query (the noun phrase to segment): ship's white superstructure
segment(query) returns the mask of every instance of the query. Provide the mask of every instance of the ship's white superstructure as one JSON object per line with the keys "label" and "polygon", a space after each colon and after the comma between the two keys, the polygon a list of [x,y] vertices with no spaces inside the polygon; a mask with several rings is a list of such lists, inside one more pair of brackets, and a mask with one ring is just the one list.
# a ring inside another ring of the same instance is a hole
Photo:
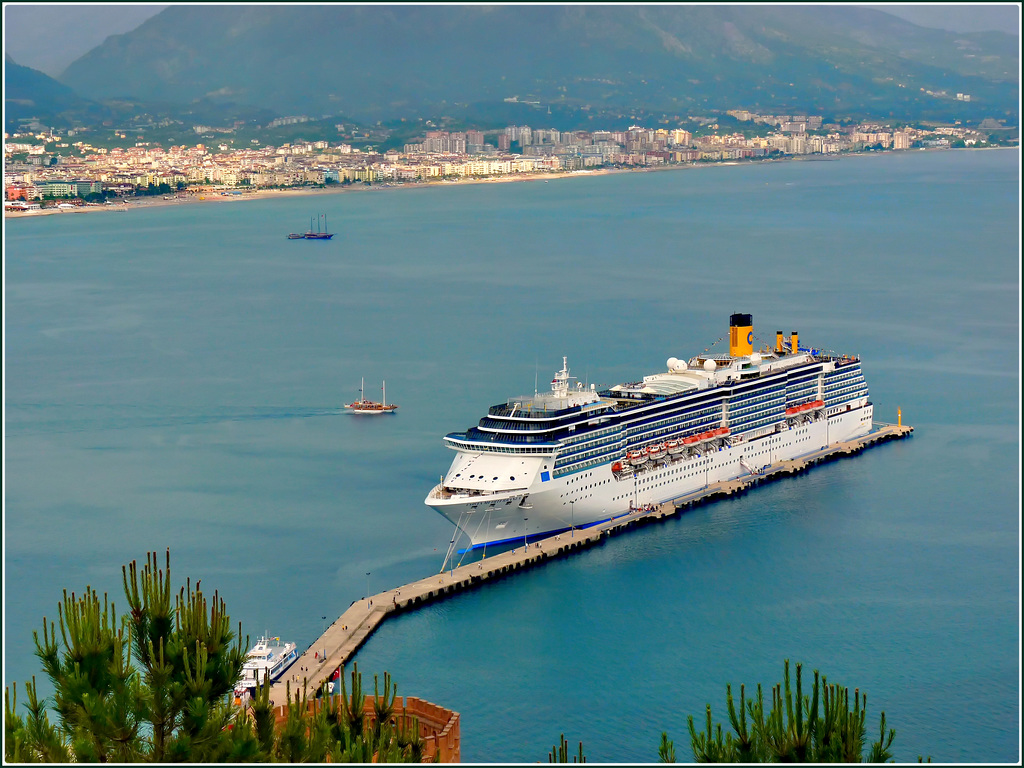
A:
{"label": "ship's white superstructure", "polygon": [[298,657],[295,643],[282,641],[279,637],[261,637],[249,652],[240,677],[235,686],[236,695],[251,691],[256,687],[263,684],[267,676],[271,682],[278,679],[283,673]]}
{"label": "ship's white superstructure", "polygon": [[669,357],[664,371],[599,392],[571,382],[566,358],[552,381],[550,392],[515,398],[491,407],[476,427],[443,438],[457,453],[448,472],[424,501],[468,535],[472,546],[515,541],[577,527],[582,528],[629,513],[631,508],[678,498],[707,486],[868,433],[872,427],[872,407],[858,357],[800,347],[796,331],[787,339],[778,331],[775,346],[754,351],[751,315],[735,314],[730,319],[730,354],[699,354],[685,361]]}

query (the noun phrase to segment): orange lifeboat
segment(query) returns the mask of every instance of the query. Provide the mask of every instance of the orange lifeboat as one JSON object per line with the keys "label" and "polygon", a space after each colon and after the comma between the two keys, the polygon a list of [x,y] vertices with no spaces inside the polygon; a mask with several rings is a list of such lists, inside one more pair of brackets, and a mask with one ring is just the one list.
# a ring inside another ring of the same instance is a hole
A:
{"label": "orange lifeboat", "polygon": [[612,472],[617,473],[622,471],[623,465],[621,461],[615,461],[611,467]]}
{"label": "orange lifeboat", "polygon": [[694,435],[683,439],[683,445],[691,445],[697,442],[701,439],[699,435]]}
{"label": "orange lifeboat", "polygon": [[648,458],[653,459],[659,458],[662,453],[662,445],[651,445],[647,449]]}
{"label": "orange lifeboat", "polygon": [[640,465],[646,462],[648,458],[646,450],[639,450],[635,451],[629,451],[627,454],[627,458],[631,465],[636,466]]}
{"label": "orange lifeboat", "polygon": [[730,431],[728,427],[720,427],[713,431],[716,436],[721,436],[729,434]]}
{"label": "orange lifeboat", "polygon": [[682,448],[682,444],[677,440],[670,440],[665,443],[665,448],[668,453],[673,455],[679,452]]}
{"label": "orange lifeboat", "polygon": [[791,416],[807,410],[823,407],[825,403],[821,400],[816,400],[795,406],[786,409],[786,415]]}

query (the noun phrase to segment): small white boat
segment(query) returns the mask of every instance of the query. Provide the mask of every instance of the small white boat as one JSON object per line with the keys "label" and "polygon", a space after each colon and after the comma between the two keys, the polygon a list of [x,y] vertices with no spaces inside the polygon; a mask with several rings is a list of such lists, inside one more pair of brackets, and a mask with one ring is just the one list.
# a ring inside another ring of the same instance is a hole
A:
{"label": "small white boat", "polygon": [[240,677],[235,686],[235,695],[239,696],[244,693],[251,693],[258,685],[262,685],[266,677],[272,682],[280,678],[298,657],[295,643],[281,641],[280,637],[261,637],[249,652]]}

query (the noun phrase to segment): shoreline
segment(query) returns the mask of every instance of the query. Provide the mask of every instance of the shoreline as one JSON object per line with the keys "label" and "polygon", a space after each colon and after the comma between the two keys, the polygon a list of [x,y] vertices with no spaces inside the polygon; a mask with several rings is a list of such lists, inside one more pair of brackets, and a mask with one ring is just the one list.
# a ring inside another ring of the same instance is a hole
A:
{"label": "shoreline", "polygon": [[32,211],[4,211],[4,219],[35,218],[67,213],[71,214],[126,211],[183,205],[212,204],[275,199],[286,197],[330,195],[385,190],[417,189],[455,185],[469,185],[554,180],[646,170],[654,170],[647,168],[630,169],[600,169],[566,172],[510,174],[498,177],[406,182],[383,182],[368,187],[364,184],[338,185],[317,188],[305,187],[248,190],[237,194],[231,193],[187,191],[172,199],[156,198],[126,198],[117,203],[106,205],[77,206],[71,209],[50,208]]}
{"label": "shoreline", "polygon": [[[187,191],[178,194],[173,199],[142,197],[123,198],[119,203],[78,206],[71,208],[52,208],[30,211],[4,211],[4,219],[38,218],[62,214],[76,214],[102,212],[118,212],[183,205],[212,204],[258,200],[279,199],[283,197],[326,195],[384,190],[419,189],[452,185],[470,185],[562,180],[625,173],[665,172],[710,167],[731,167],[764,163],[795,162],[814,160],[839,160],[850,157],[887,155],[911,151],[935,152],[956,151],[948,148],[935,147],[912,150],[891,150],[849,153],[837,156],[800,155],[754,160],[737,160],[620,168],[605,168],[539,173],[509,174],[495,177],[446,179],[437,181],[385,182],[369,186],[362,183],[346,185],[339,184],[318,188],[301,187],[278,189],[258,189],[235,193]],[[966,147],[957,149],[980,151],[1003,149],[1019,149],[1019,147]]]}

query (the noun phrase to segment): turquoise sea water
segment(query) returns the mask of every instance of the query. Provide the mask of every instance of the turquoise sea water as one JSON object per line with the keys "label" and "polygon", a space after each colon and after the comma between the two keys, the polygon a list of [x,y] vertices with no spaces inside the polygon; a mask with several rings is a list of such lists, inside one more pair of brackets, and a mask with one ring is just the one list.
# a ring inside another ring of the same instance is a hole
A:
{"label": "turquoise sea water", "polygon": [[[437,572],[452,530],[422,499],[452,459],[440,437],[474,424],[490,405],[544,383],[566,354],[574,375],[603,387],[661,370],[668,356],[689,357],[725,335],[731,312],[750,312],[761,341],[796,328],[803,343],[861,355],[878,421],[895,421],[898,405],[916,435],[615,539],[598,548],[386,622],[356,657],[364,675],[389,670],[404,693],[460,711],[464,761],[543,761],[562,731],[594,761],[654,761],[663,729],[688,759],[687,715],[724,717],[725,684],[778,682],[786,657],[867,693],[870,733],[884,708],[899,761],[1014,762],[1020,760],[1020,306],[1019,153],[1001,150],[913,153],[601,176],[542,182],[393,190],[6,221],[5,233],[4,684],[39,674],[30,634],[55,613],[61,591],[92,585],[122,603],[120,565],[170,546],[175,583],[201,578],[253,638],[266,630],[306,646],[356,598]],[[384,378],[396,416],[368,420],[342,413],[341,404],[356,398],[361,376],[374,399]],[[322,211],[339,234],[330,242],[286,241],[285,235]]]}

